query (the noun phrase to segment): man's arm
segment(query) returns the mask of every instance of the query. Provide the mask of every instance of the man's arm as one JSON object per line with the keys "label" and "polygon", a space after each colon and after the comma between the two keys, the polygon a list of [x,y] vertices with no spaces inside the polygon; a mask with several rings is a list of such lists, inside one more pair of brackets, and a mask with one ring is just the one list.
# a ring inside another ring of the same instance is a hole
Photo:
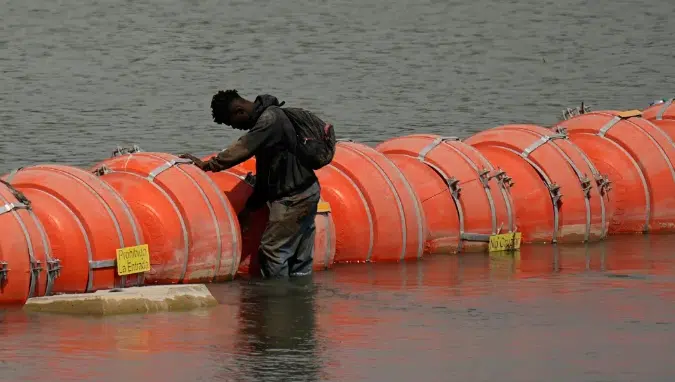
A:
{"label": "man's arm", "polygon": [[253,128],[231,145],[216,156],[203,163],[201,168],[205,171],[219,172],[230,168],[252,157],[258,150],[267,146],[279,133],[279,129],[275,125],[278,121],[275,111],[270,110],[263,113],[259,118]]}
{"label": "man's arm", "polygon": [[252,157],[253,156],[253,152],[247,148],[243,138],[246,136],[242,136],[242,137],[225,149],[207,161],[203,162],[202,166],[200,166],[203,171],[219,172],[230,168]]}

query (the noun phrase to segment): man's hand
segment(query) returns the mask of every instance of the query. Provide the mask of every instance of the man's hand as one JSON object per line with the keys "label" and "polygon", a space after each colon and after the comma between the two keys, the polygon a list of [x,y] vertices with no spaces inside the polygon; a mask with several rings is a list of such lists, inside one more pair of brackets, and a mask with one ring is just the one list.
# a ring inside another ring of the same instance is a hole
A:
{"label": "man's hand", "polygon": [[184,154],[179,155],[180,158],[187,159],[193,161],[194,165],[201,169],[202,170],[204,170],[205,164],[205,162],[191,154],[186,153]]}

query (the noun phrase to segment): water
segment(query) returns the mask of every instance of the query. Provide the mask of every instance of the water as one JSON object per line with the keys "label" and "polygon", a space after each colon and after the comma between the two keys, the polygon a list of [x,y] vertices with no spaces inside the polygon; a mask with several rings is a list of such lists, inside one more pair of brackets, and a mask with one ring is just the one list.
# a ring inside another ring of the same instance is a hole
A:
{"label": "water", "polygon": [[192,381],[311,381],[416,380],[437,381],[671,381],[675,368],[671,360],[675,350],[675,256],[672,251],[675,236],[641,237],[637,235],[591,246],[529,247],[514,255],[437,256],[406,264],[344,265],[315,276],[313,283],[281,284],[251,284],[244,282],[210,286],[221,305],[206,311],[88,319],[7,312],[0,323],[0,381],[34,381],[49,377],[49,381],[116,381],[123,380]]}
{"label": "water", "polygon": [[239,135],[211,122],[210,98],[219,89],[235,88],[248,98],[264,92],[276,95],[289,105],[307,107],[334,122],[339,135],[371,143],[411,132],[426,132],[465,136],[480,130],[512,122],[554,124],[564,107],[577,106],[582,100],[595,109],[640,109],[656,98],[672,96],[674,24],[667,18],[675,12],[675,2],[638,0],[526,0],[514,1],[462,0],[418,0],[414,2],[396,0],[328,1],[204,1],[2,0],[0,19],[0,116],[3,138],[0,142],[0,173],[37,162],[55,162],[85,166],[109,156],[116,145],[137,143],[145,150],[207,154],[221,149]]}
{"label": "water", "polygon": [[[147,151],[210,153],[224,147],[239,135],[210,121],[210,97],[219,89],[236,88],[249,99],[260,93],[272,93],[291,105],[309,108],[335,123],[339,135],[370,143],[415,131],[464,136],[509,122],[554,124],[563,108],[585,102],[596,110],[644,108],[651,100],[672,95],[674,24],[667,18],[675,12],[675,2],[638,0],[494,1],[386,0],[290,2],[200,1],[0,0],[0,122],[0,173],[42,161],[87,166],[108,156],[117,144],[138,144]],[[0,312],[0,381],[84,381],[135,380],[182,381],[309,380],[542,381],[671,381],[675,368],[672,363],[675,284],[674,238],[637,236],[588,247],[527,247],[517,257],[495,256],[436,257],[405,265],[343,266],[316,276],[313,285],[250,285],[240,282],[211,287],[222,304],[210,311],[94,319],[26,315],[20,312]]]}

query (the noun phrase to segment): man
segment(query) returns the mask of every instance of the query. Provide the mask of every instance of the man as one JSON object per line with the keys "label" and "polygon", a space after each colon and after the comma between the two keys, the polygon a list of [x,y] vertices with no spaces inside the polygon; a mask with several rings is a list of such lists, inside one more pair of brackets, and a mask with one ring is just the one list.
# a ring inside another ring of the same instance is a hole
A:
{"label": "man", "polygon": [[211,106],[214,122],[248,132],[209,161],[202,161],[191,154],[184,154],[180,157],[191,159],[201,170],[216,172],[228,169],[252,157],[256,156],[256,178],[254,190],[239,218],[242,227],[246,227],[249,213],[262,207],[267,201],[269,208],[269,220],[262,237],[258,252],[263,278],[278,278],[310,275],[312,270],[315,230],[314,221],[320,196],[320,186],[314,172],[301,164],[294,154],[297,139],[294,127],[286,115],[276,97],[269,95],[260,95],[252,102],[240,97],[236,90],[220,91],[213,96]]}

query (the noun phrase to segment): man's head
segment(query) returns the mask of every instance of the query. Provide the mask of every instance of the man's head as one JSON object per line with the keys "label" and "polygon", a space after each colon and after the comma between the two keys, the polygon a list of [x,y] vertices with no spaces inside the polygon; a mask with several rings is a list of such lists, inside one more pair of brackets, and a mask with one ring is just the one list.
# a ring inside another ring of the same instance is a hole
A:
{"label": "man's head", "polygon": [[253,103],[243,98],[234,90],[220,91],[213,96],[211,104],[212,114],[214,122],[221,124],[225,124],[236,129],[247,130],[253,127],[252,119],[253,111]]}

